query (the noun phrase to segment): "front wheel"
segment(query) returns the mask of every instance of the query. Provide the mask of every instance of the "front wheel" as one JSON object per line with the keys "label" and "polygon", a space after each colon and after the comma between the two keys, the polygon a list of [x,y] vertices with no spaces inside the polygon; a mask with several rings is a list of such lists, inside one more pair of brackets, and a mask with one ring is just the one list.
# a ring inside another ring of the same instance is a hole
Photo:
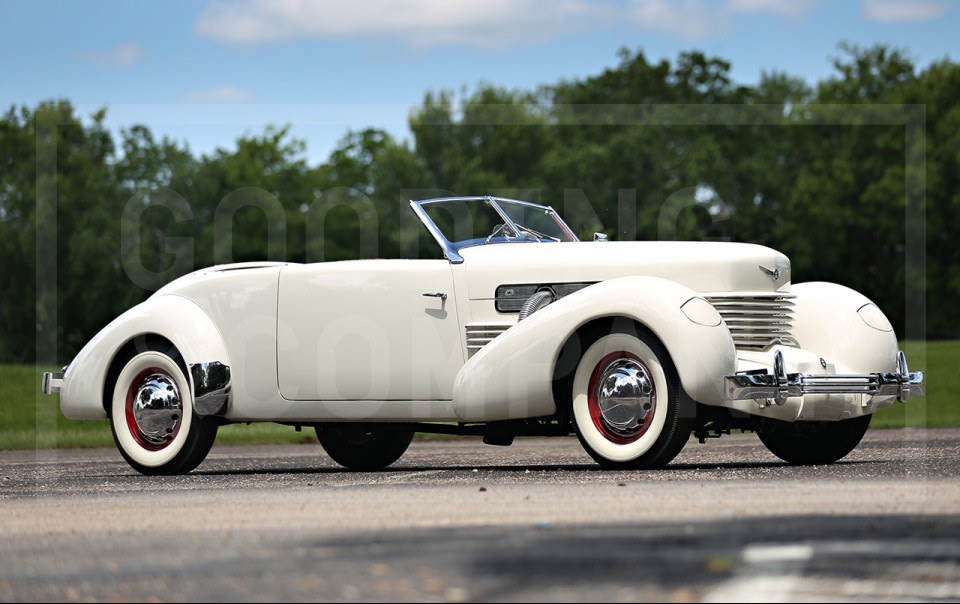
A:
{"label": "front wheel", "polygon": [[821,421],[813,422],[803,422],[762,430],[758,434],[761,441],[771,453],[790,464],[799,465],[808,465],[829,464],[841,459],[851,452],[860,442],[868,429],[872,415],[866,415],[858,417],[834,422]]}
{"label": "front wheel", "polygon": [[573,378],[571,418],[580,442],[593,459],[606,468],[617,469],[645,469],[665,466],[680,452],[690,435],[690,423],[681,419],[679,398],[680,394],[679,378],[667,351],[653,334],[637,326],[630,326],[606,334],[598,333],[584,340],[585,350],[580,359]]}
{"label": "front wheel", "polygon": [[162,346],[156,346],[142,352],[130,354],[116,379],[110,407],[110,423],[114,439],[123,458],[137,472],[147,475],[171,475],[188,473],[202,462],[211,449],[216,437],[218,426],[216,418],[205,418],[194,413],[192,394],[184,363],[175,349],[164,350]]}
{"label": "front wheel", "polygon": [[367,471],[380,470],[392,464],[402,456],[410,444],[414,435],[413,431],[408,431],[361,424],[324,424],[316,427],[316,433],[321,445],[334,461],[350,470]]}

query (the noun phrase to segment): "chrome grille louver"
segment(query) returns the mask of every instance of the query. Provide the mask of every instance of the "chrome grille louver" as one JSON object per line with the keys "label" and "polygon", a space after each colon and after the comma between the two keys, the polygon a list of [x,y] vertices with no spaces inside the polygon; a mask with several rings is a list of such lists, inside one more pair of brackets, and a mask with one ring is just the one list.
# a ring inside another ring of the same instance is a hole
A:
{"label": "chrome grille louver", "polygon": [[513,323],[470,323],[465,326],[466,334],[466,339],[468,354],[471,356],[513,325]]}
{"label": "chrome grille louver", "polygon": [[713,305],[723,318],[731,333],[736,347],[742,349],[765,350],[776,344],[791,346],[799,346],[793,335],[793,295],[780,293],[741,293],[718,293],[704,294],[704,298]]}

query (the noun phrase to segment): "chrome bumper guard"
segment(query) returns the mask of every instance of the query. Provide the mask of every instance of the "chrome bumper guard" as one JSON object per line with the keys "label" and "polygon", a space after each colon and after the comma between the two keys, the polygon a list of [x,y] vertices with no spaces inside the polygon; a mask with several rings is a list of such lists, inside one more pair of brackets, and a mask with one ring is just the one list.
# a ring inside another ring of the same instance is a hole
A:
{"label": "chrome bumper guard", "polygon": [[194,385],[194,411],[201,416],[224,416],[228,409],[232,394],[231,372],[230,367],[219,362],[190,364],[190,369]]}
{"label": "chrome bumper guard", "polygon": [[904,353],[900,350],[897,356],[898,372],[885,372],[862,374],[818,374],[786,373],[782,352],[777,351],[774,356],[774,371],[772,375],[766,370],[747,371],[725,376],[725,397],[729,400],[754,400],[762,406],[770,405],[769,401],[782,406],[789,397],[797,397],[809,394],[863,394],[873,396],[895,396],[901,402],[905,402],[912,395],[925,395],[923,371],[909,372]]}
{"label": "chrome bumper guard", "polygon": [[41,388],[43,393],[48,395],[58,393],[61,391],[64,373],[62,372],[53,373],[49,372],[44,372],[42,379]]}

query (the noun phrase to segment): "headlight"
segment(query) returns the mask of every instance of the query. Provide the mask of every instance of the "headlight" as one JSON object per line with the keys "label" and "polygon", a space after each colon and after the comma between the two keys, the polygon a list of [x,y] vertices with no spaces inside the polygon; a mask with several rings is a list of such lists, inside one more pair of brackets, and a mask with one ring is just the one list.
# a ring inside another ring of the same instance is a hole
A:
{"label": "headlight", "polygon": [[865,323],[869,326],[880,331],[887,332],[893,331],[893,327],[882,311],[875,304],[868,303],[858,309],[858,313]]}
{"label": "headlight", "polygon": [[687,318],[694,323],[705,326],[719,326],[722,320],[720,315],[712,305],[702,298],[695,297],[690,299],[681,306],[681,309]]}

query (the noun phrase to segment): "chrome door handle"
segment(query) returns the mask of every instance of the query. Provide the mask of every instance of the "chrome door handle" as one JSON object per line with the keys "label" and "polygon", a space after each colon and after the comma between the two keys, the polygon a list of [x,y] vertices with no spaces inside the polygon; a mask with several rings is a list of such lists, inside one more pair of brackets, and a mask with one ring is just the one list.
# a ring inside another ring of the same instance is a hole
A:
{"label": "chrome door handle", "polygon": [[425,297],[435,297],[439,298],[443,301],[446,301],[448,296],[446,292],[430,292],[421,294]]}

